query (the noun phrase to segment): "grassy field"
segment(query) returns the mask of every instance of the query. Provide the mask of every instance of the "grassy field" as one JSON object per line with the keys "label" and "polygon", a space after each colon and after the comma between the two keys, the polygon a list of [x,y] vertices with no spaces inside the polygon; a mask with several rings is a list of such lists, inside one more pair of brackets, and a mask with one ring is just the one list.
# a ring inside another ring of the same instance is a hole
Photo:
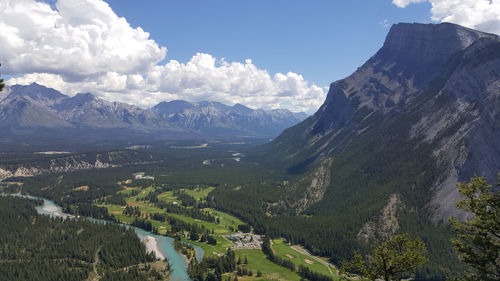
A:
{"label": "grassy field", "polygon": [[176,198],[173,194],[173,191],[167,191],[169,192],[164,192],[158,195],[158,199],[165,202],[170,203],[176,202],[180,204],[181,204],[181,201]]}
{"label": "grassy field", "polygon": [[206,198],[209,193],[215,189],[214,187],[210,187],[206,188],[202,188],[188,189],[184,189],[185,192],[189,195],[193,197],[197,200],[199,200],[203,198]]}
{"label": "grassy field", "polygon": [[[219,235],[232,233],[226,224],[222,223],[223,219],[221,219],[221,224],[218,224],[202,220],[195,219],[185,215],[170,213],[166,214],[188,223],[194,223],[198,225],[203,226],[207,229],[214,230],[214,233]],[[141,201],[136,201],[128,197],[126,200],[128,206],[139,207],[142,213],[146,214],[159,213],[166,213],[163,209],[157,207],[152,204]],[[112,214],[120,218],[124,223],[129,221],[125,219],[127,216],[122,215],[124,208],[123,206],[119,206],[107,204],[98,204],[98,206],[102,206],[107,208],[110,214]],[[226,223],[230,224],[230,221],[234,221],[238,219],[234,218],[232,219],[227,219]],[[130,216],[130,221],[134,220]]]}
{"label": "grassy field", "polygon": [[[231,233],[230,228],[236,229],[239,224],[245,224],[239,219],[226,213],[209,208],[203,209],[220,218],[220,224],[194,219],[190,217],[178,214],[168,214],[172,216],[188,223],[195,223],[203,226],[208,229],[213,229],[216,234],[227,234]],[[147,196],[151,192],[155,190],[152,186],[147,188],[133,188],[119,191],[124,194],[129,194],[134,190],[140,190],[139,194],[124,199],[129,206],[139,207],[141,211],[149,214],[154,213],[164,213],[165,211],[148,202],[142,201],[138,201],[135,199],[141,199]],[[181,202],[174,196],[172,191],[168,191],[160,194],[157,199],[167,202]],[[197,200],[206,197],[208,193],[214,189],[212,186],[211,188],[199,189],[198,191],[194,190],[185,190],[197,195]],[[122,213],[124,207],[105,204],[103,206],[107,207],[111,214]]]}
{"label": "grassy field", "polygon": [[[231,234],[240,225],[245,223],[239,219],[226,213],[209,208],[203,209],[220,219],[219,224],[192,218],[184,215],[172,213],[168,213],[169,215],[187,223],[196,224],[210,230],[214,229],[214,236],[217,241],[217,245],[210,245],[203,243],[190,241],[186,232],[182,240],[201,247],[204,251],[206,256],[220,255],[226,253],[227,248],[234,246],[231,242],[224,239],[223,235]],[[280,266],[268,260],[261,250],[257,249],[239,249],[234,251],[243,261],[246,256],[249,263],[247,267],[253,271],[254,276],[237,277],[240,280],[281,280],[298,281],[301,279],[298,274],[286,268]],[[281,239],[274,239],[272,248],[275,254],[285,259],[288,259],[298,266],[301,265],[309,267],[313,271],[330,276],[335,280],[340,280],[336,275],[337,271],[333,268],[328,269],[328,267],[313,258],[295,250]],[[152,203],[146,201],[138,200],[144,198],[151,192],[155,191],[154,187],[140,188],[124,188],[120,193],[129,195],[125,200],[128,206],[139,207],[143,215],[155,213],[165,213],[165,210],[158,208]],[[107,204],[100,204],[108,209],[109,213],[114,215],[123,223],[129,224],[136,218],[129,216],[123,215],[124,206],[119,206]],[[205,198],[214,188],[210,187],[206,188],[182,189],[188,194],[198,200]],[[182,203],[174,195],[173,191],[168,191],[160,194],[157,199],[167,202],[173,202]],[[150,220],[155,228],[159,229],[160,234],[165,234],[167,230],[170,230],[170,225],[164,222]],[[255,277],[259,270],[263,273],[263,277]],[[134,190],[139,192],[134,196],[130,196]]]}
{"label": "grassy field", "polygon": [[208,211],[220,219],[220,225],[221,225],[227,228],[231,227],[235,229],[237,229],[238,225],[245,224],[241,220],[229,214],[219,211],[209,208],[205,208],[204,210]]}
{"label": "grassy field", "polygon": [[287,259],[291,261],[297,266],[301,265],[309,267],[313,271],[326,275],[330,276],[335,277],[338,272],[334,267],[330,267],[330,271],[327,266],[321,263],[315,259],[311,257],[301,253],[295,250],[282,239],[274,239],[273,242],[272,248],[275,254],[279,256],[284,259]]}
{"label": "grassy field", "polygon": [[[241,249],[235,250],[236,255],[240,257],[242,261],[246,256],[248,260],[248,268],[252,270],[255,276],[259,269],[263,274],[263,278],[260,280],[279,280],[300,281],[300,276],[288,269],[280,266],[268,260],[264,254],[261,250],[249,249]],[[246,280],[255,279],[259,280],[261,279],[254,277],[247,277]],[[240,280],[240,277],[237,278]]]}
{"label": "grassy field", "polygon": [[[209,245],[204,243],[189,241],[186,237],[182,240],[202,247],[208,256],[217,255],[225,253],[227,248],[234,245],[221,236],[234,232],[230,229],[237,229],[238,224],[239,225],[244,223],[237,218],[226,213],[209,208],[205,208],[204,210],[219,218],[220,222],[219,224],[197,219],[184,215],[172,213],[167,214],[178,219],[191,224],[196,224],[210,230],[214,230],[214,236],[217,241],[217,245]],[[155,191],[154,187],[140,188],[127,188],[118,192],[129,196],[134,191],[140,191],[137,195],[124,198],[128,206],[139,207],[140,211],[145,215],[155,213],[166,213],[163,209],[157,207],[152,203],[146,201],[138,200],[144,198],[151,192]],[[102,206],[107,208],[109,213],[113,215],[122,222],[126,224],[131,224],[135,217],[123,215],[124,206],[120,206],[108,204],[98,204],[98,206]],[[214,188],[200,188],[191,190],[185,189],[188,194],[199,200],[206,197]],[[160,194],[157,199],[167,202],[177,202],[181,205],[181,201],[174,196],[173,191],[168,191]],[[167,223],[149,219],[154,227],[158,228],[160,234],[165,234],[167,230],[171,229]]]}

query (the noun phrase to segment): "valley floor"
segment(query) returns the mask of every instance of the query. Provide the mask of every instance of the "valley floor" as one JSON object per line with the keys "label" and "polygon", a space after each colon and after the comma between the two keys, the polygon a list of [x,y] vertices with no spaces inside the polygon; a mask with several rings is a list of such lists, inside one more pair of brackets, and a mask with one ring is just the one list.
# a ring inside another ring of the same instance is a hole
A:
{"label": "valley floor", "polygon": [[[200,206],[215,187],[209,187],[189,189],[183,188],[173,191],[163,191],[162,187],[145,186],[147,187],[131,186],[132,180],[130,179],[119,183],[122,188],[117,194],[123,195],[125,205],[120,205],[105,203],[96,203],[96,206],[107,208],[108,212],[122,223],[131,224],[139,217],[151,223],[152,228],[157,230],[158,234],[174,236],[180,234],[182,241],[199,246],[204,250],[204,256],[223,256],[229,247],[234,249],[238,260],[242,261],[247,260],[246,267],[253,272],[253,276],[240,276],[238,280],[283,280],[298,281],[302,279],[297,273],[276,264],[268,260],[260,248],[260,236],[251,233],[245,234],[238,231],[238,226],[246,224],[239,219],[227,213],[210,208]],[[339,279],[338,272],[333,266],[323,259],[312,255],[298,245],[290,245],[282,239],[274,239],[272,247],[276,255],[284,259],[288,259],[298,265],[305,266],[316,272],[329,276],[334,280]],[[191,238],[188,229],[173,234],[172,226],[169,222],[159,221],[152,218],[152,214],[165,214],[188,224],[196,225],[207,230],[212,234],[216,241],[215,245]],[[198,219],[188,215],[170,211],[157,207],[162,205],[155,202],[156,200],[177,206],[186,210],[198,210],[206,213],[214,217],[215,221]],[[197,202],[193,206],[186,206],[180,198],[179,193],[188,195]],[[240,247],[235,247],[235,243],[229,239],[247,236],[247,244],[239,242]],[[125,214],[125,209],[130,207],[136,208],[140,211],[135,215]],[[256,277],[258,271],[262,272],[262,276]],[[156,193],[156,198],[150,195]],[[256,242],[249,242],[255,238]]]}

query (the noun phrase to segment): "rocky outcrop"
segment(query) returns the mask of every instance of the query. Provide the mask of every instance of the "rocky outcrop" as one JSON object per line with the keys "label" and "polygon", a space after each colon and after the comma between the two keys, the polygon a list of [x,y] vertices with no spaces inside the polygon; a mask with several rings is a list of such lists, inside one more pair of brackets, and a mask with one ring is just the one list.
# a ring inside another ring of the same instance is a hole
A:
{"label": "rocky outcrop", "polygon": [[150,164],[156,162],[146,153],[142,153],[134,151],[114,151],[110,152],[91,154],[75,154],[62,157],[58,157],[53,159],[44,159],[27,164],[23,164],[12,166],[0,166],[0,181],[13,177],[29,177],[46,174],[71,172],[80,170],[97,169],[102,169],[129,165],[144,164]]}
{"label": "rocky outcrop", "polygon": [[105,163],[103,163],[98,160],[97,159],[94,163],[90,163],[85,161],[79,161],[75,159],[67,159],[67,160],[55,162],[56,161],[51,161],[50,167],[46,168],[39,167],[33,166],[20,166],[16,168],[12,171],[4,168],[0,168],[0,181],[12,177],[30,177],[44,174],[69,172],[81,170],[94,169],[100,169],[113,167],[117,167],[120,165]]}
{"label": "rocky outcrop", "polygon": [[291,213],[297,215],[308,209],[312,205],[322,200],[324,196],[326,189],[331,182],[331,165],[334,160],[331,158],[326,158],[307,174],[299,179],[285,185],[285,191],[283,195],[284,198],[274,203],[268,203],[267,214],[274,215],[286,213]]}
{"label": "rocky outcrop", "polygon": [[397,217],[397,213],[404,205],[400,195],[395,193],[391,195],[386,205],[382,210],[380,216],[376,220],[365,223],[361,229],[358,233],[357,238],[362,241],[367,242],[371,240],[384,241],[388,239],[398,231],[399,227],[399,223]]}
{"label": "rocky outcrop", "polygon": [[1,168],[0,169],[0,181],[2,180],[13,176],[13,173],[9,170]]}

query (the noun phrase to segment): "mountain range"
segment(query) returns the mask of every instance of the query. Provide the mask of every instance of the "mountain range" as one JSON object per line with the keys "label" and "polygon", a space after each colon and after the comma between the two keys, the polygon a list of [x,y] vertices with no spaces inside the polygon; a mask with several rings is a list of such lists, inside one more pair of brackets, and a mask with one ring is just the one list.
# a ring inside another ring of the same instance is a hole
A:
{"label": "mountain range", "polygon": [[265,138],[274,137],[279,134],[282,130],[295,124],[307,117],[306,113],[296,113],[286,110],[272,110],[252,109],[240,104],[229,106],[216,102],[207,101],[195,103],[180,100],[168,102],[162,102],[149,109],[143,109],[136,106],[123,103],[106,101],[88,93],[81,93],[71,97],[49,88],[34,83],[30,85],[15,85],[7,88],[0,100],[0,128],[4,133],[0,139],[4,142],[22,141],[29,142],[34,139],[44,138],[47,142],[53,138],[74,139],[79,138],[94,139],[133,139],[137,137],[164,138],[174,139],[178,138],[229,137],[258,137]]}

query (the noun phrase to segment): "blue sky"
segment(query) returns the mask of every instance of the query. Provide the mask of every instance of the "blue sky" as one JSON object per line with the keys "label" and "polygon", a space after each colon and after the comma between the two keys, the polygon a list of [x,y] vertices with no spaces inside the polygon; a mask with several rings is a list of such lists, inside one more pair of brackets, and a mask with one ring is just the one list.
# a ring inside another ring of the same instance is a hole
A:
{"label": "blue sky", "polygon": [[139,26],[151,34],[152,38],[160,44],[168,48],[167,58],[186,62],[197,52],[209,53],[218,58],[224,57],[229,61],[243,61],[249,57],[254,64],[271,72],[293,72],[302,74],[306,80],[321,86],[328,86],[331,82],[343,78],[351,73],[381,47],[391,24],[399,22],[430,22],[430,3],[421,3],[409,6],[403,9],[396,6],[389,0],[358,0],[342,1],[324,0],[318,1],[278,0],[228,1],[146,1],[106,0],[117,14],[124,17],[135,27]]}
{"label": "blue sky", "polygon": [[107,100],[124,102],[146,108],[161,102],[181,99],[193,102],[211,100],[231,105],[239,103],[255,108],[275,109],[280,108],[314,113],[325,100],[328,85],[352,73],[380,48],[391,25],[400,22],[436,23],[447,21],[484,31],[500,34],[500,0],[356,0],[346,1],[324,0],[203,0],[133,0],[0,0],[0,25],[3,37],[0,47],[1,74],[8,79],[7,85],[38,83],[70,95],[89,92]]}

